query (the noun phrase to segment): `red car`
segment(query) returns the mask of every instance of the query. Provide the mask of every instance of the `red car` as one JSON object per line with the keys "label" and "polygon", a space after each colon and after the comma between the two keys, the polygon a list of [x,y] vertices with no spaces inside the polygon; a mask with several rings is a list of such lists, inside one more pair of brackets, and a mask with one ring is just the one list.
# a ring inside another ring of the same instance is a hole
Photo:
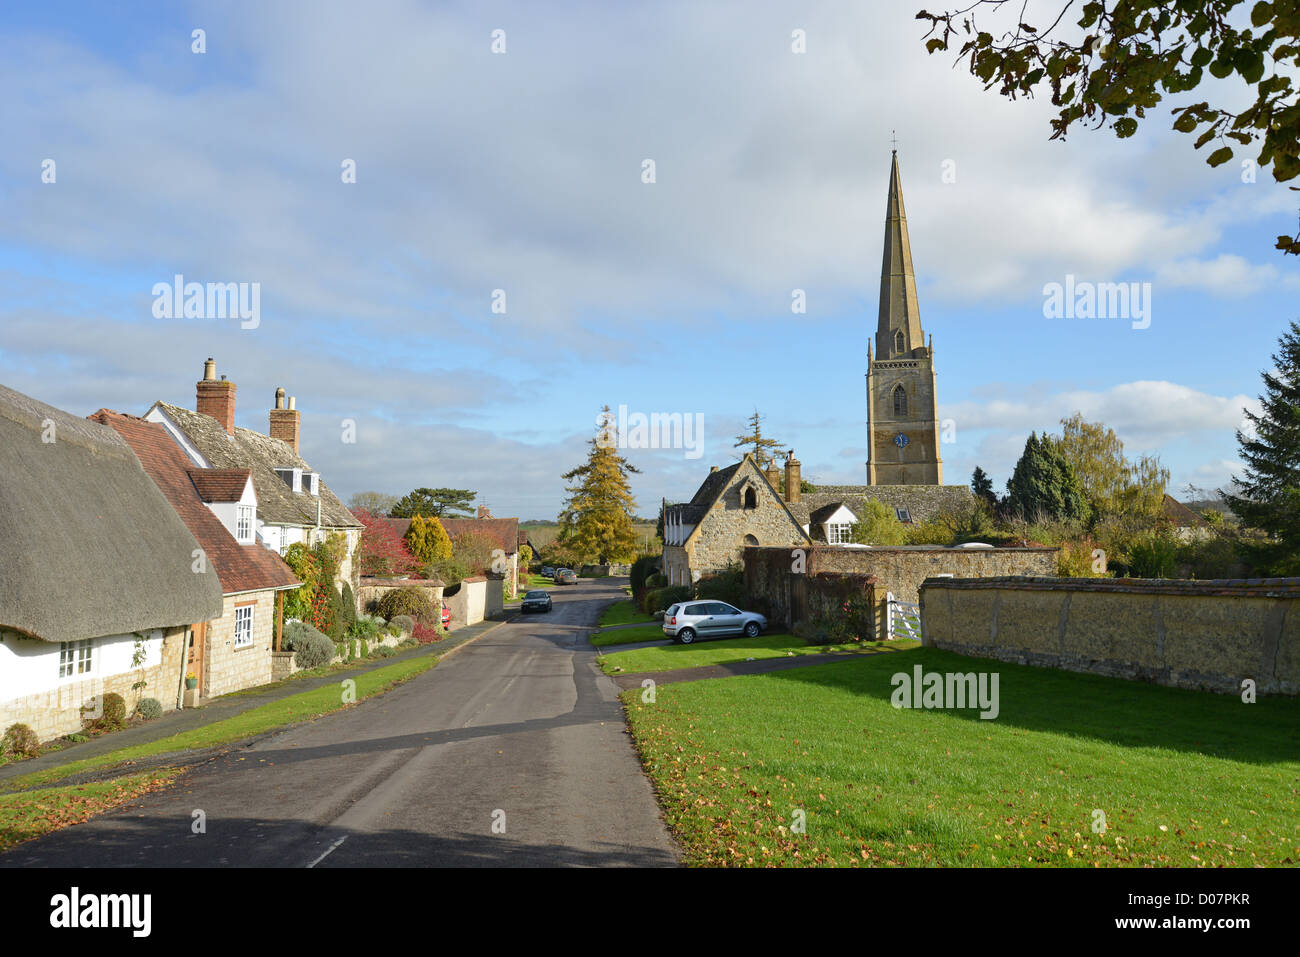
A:
{"label": "red car", "polygon": [[444,604],[442,608],[441,617],[441,621],[444,629],[449,629],[450,619],[451,618],[449,608]]}

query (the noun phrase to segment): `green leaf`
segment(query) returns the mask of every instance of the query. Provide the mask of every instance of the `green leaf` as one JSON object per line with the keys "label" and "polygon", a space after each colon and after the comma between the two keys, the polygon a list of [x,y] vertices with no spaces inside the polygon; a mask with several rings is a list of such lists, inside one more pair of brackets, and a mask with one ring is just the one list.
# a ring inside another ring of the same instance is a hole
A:
{"label": "green leaf", "polygon": [[926,43],[927,52],[932,53],[937,51],[946,49],[946,45],[945,41],[939,38],[932,38]]}
{"label": "green leaf", "polygon": [[1173,130],[1184,133],[1190,133],[1194,131],[1197,125],[1197,119],[1190,111],[1184,111],[1173,124]]}
{"label": "green leaf", "polygon": [[1211,167],[1216,167],[1221,165],[1231,159],[1233,155],[1232,148],[1224,146],[1215,151],[1208,157],[1207,162]]}
{"label": "green leaf", "polygon": [[1274,13],[1272,3],[1261,0],[1252,8],[1251,15],[1251,21],[1253,26],[1258,27],[1264,26],[1272,20]]}
{"label": "green leaf", "polygon": [[1190,60],[1191,65],[1195,67],[1203,67],[1210,63],[1213,58],[1213,53],[1210,49],[1203,47],[1199,47],[1193,54]]}
{"label": "green leaf", "polygon": [[1132,137],[1138,128],[1138,124],[1136,120],[1130,117],[1125,117],[1115,121],[1113,125],[1117,137],[1122,138]]}
{"label": "green leaf", "polygon": [[1234,71],[1231,63],[1223,59],[1219,59],[1211,63],[1209,68],[1210,72],[1215,78],[1222,79],[1227,77]]}

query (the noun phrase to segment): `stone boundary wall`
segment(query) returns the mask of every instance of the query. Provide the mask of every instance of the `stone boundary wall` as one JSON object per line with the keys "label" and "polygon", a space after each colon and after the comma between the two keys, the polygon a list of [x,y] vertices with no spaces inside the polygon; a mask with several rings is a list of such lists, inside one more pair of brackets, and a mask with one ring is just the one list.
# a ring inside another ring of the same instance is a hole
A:
{"label": "stone boundary wall", "polygon": [[1260,694],[1300,695],[1300,579],[1265,579],[1209,581],[1037,578],[930,579],[921,586],[921,615],[924,645],[967,655],[1225,693],[1240,693],[1243,679],[1253,679]]}
{"label": "stone boundary wall", "polygon": [[[834,545],[816,545],[802,548],[744,548],[746,601],[756,610],[791,628],[807,607],[800,596],[807,593],[807,586],[800,579],[824,575],[849,576],[872,580],[877,617],[877,636],[884,637],[887,596],[892,593],[896,600],[918,602],[922,582],[934,576],[948,575],[972,578],[1015,575],[1035,576],[1056,571],[1057,547],[1018,547],[970,548],[935,546],[896,546],[850,547]],[[796,551],[803,551],[803,572],[796,571],[800,561]]]}
{"label": "stone boundary wall", "polygon": [[[478,576],[463,579],[457,592],[446,601],[450,614],[450,623],[452,627],[458,627],[475,624],[483,620],[486,615],[488,583],[486,578]],[[496,583],[499,589],[501,584],[498,580]]]}

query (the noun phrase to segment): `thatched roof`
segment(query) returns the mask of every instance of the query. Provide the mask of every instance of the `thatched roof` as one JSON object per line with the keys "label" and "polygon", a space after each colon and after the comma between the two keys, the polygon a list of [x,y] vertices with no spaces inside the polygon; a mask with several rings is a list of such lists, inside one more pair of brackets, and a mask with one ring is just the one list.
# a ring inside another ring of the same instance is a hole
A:
{"label": "thatched roof", "polygon": [[120,436],[108,427],[66,413],[0,385],[0,628],[53,642],[69,641],[184,625],[220,617],[223,605],[221,584],[213,567],[200,574],[191,570],[197,542]]}
{"label": "thatched roof", "polygon": [[298,468],[308,472],[314,471],[285,441],[237,426],[233,436],[227,433],[220,423],[210,416],[158,401],[155,406],[179,428],[213,469],[247,469],[251,471],[258,502],[258,518],[271,525],[314,526],[317,521],[317,502],[320,506],[320,525],[329,528],[360,528],[361,524],[321,480],[319,498],[306,491],[295,493],[276,472],[275,468]]}

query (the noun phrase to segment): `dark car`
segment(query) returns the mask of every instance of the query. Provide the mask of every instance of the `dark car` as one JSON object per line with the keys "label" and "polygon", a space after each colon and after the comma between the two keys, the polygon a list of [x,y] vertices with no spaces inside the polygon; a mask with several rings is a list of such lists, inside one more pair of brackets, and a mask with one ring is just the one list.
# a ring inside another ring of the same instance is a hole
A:
{"label": "dark car", "polygon": [[540,572],[543,577],[553,577],[556,571],[555,567],[550,565],[543,565]]}
{"label": "dark car", "polygon": [[548,592],[541,590],[531,590],[524,595],[521,605],[521,611],[526,613],[531,611],[548,612],[552,610],[552,599]]}
{"label": "dark car", "polygon": [[576,584],[578,579],[576,572],[571,569],[565,568],[556,570],[553,581],[558,585],[563,585]]}

